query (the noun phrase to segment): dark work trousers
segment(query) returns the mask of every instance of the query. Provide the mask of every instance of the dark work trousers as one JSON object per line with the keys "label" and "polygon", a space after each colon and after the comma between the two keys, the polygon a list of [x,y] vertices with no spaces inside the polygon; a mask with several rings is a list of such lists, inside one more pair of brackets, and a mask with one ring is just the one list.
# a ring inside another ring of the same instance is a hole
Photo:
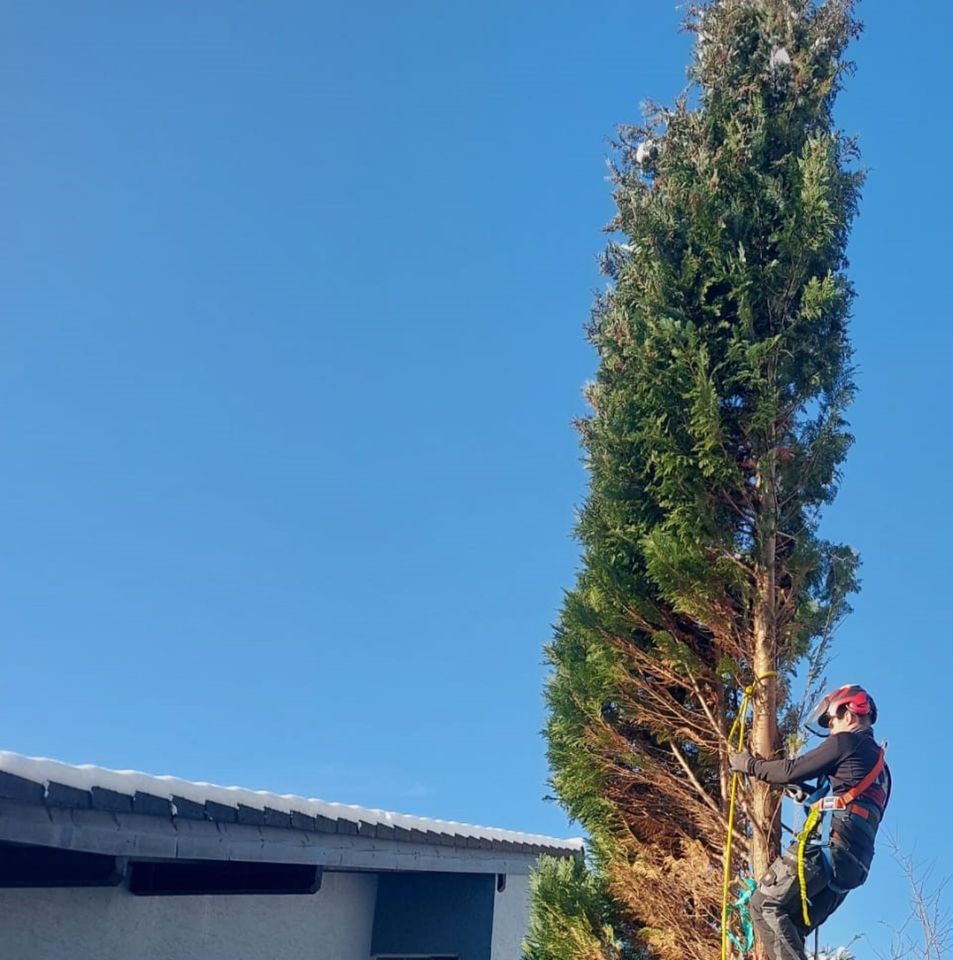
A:
{"label": "dark work trousers", "polygon": [[[801,893],[797,867],[797,844],[790,846],[771,866],[762,878],[749,903],[753,926],[770,960],[805,960],[804,940],[809,933],[823,923],[845,899],[846,893],[832,890],[822,860],[821,849],[814,845],[805,850],[805,873],[811,925],[805,926],[802,913]],[[833,851],[835,876],[839,888],[850,889],[860,885],[866,877],[866,866],[847,853],[839,851],[835,846]]]}

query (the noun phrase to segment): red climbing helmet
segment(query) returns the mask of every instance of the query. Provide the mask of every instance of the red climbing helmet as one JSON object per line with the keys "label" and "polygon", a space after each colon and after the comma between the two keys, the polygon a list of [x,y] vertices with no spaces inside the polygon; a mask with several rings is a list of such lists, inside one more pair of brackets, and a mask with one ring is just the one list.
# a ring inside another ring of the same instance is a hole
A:
{"label": "red climbing helmet", "polygon": [[[877,708],[873,699],[864,688],[857,684],[849,684],[840,687],[824,697],[817,703],[808,716],[806,726],[820,736],[828,736],[831,718],[845,709],[856,715],[869,717],[872,726],[877,721]],[[812,728],[816,727],[823,728],[823,732]]]}

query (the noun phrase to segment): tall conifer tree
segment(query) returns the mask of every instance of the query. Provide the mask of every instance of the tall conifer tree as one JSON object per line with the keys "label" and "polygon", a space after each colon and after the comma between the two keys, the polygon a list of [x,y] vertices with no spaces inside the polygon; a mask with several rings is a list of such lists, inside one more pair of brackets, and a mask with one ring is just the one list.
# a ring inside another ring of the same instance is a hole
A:
{"label": "tall conifer tree", "polygon": [[[728,807],[727,734],[740,706],[740,687],[774,670],[778,676],[756,686],[750,743],[761,756],[780,756],[792,727],[790,686],[795,672],[826,644],[856,585],[856,555],[818,536],[819,511],[835,496],[839,470],[851,441],[843,415],[854,391],[847,326],[852,296],[844,252],[861,185],[854,143],[833,126],[832,105],[849,65],[844,50],[859,31],[851,0],[720,0],[693,8],[688,25],[696,35],[688,92],[671,108],[651,107],[644,124],[620,129],[614,172],[616,212],[604,261],[611,289],[596,302],[588,332],[599,358],[598,374],[586,390],[591,412],[579,425],[591,486],[577,526],[584,562],[575,587],[568,593],[548,656],[549,752],[554,792],[590,837],[587,865],[546,864],[537,875],[528,956],[534,960],[597,960],[642,957],[709,960],[718,955],[722,857]],[[734,870],[760,873],[779,851],[778,806],[765,784],[752,784],[737,820]]]}

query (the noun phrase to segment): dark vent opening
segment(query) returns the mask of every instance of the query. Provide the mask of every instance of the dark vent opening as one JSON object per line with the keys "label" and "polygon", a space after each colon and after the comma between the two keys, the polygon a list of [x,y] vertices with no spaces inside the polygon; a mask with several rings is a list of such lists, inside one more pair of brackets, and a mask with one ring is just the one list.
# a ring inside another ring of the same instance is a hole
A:
{"label": "dark vent opening", "polygon": [[138,861],[130,863],[129,889],[135,895],[174,895],[313,894],[320,888],[322,876],[320,867],[315,865],[285,864],[233,861]]}
{"label": "dark vent opening", "polygon": [[122,873],[116,857],[70,850],[2,842],[0,846],[0,887],[53,887],[114,886],[120,884]]}

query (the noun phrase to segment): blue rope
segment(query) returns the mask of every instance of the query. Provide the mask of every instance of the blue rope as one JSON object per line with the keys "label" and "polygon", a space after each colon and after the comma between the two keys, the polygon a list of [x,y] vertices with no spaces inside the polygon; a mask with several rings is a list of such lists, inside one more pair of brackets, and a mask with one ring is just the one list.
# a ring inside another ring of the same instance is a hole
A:
{"label": "blue rope", "polygon": [[743,888],[737,899],[729,907],[729,912],[733,911],[738,913],[741,937],[729,930],[728,937],[735,949],[743,956],[748,954],[753,950],[755,939],[748,902],[757,888],[757,884],[753,878],[748,877],[740,880]]}

